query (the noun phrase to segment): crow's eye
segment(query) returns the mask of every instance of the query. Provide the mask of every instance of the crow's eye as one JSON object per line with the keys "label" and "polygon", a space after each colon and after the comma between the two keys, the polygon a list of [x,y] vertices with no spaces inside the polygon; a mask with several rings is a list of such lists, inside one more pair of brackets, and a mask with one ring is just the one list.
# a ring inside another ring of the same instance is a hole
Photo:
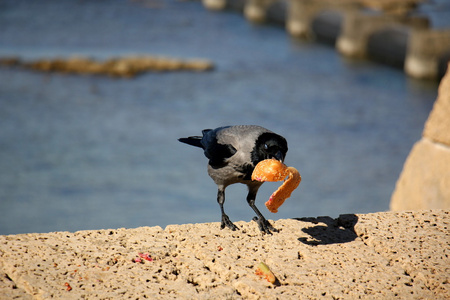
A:
{"label": "crow's eye", "polygon": [[264,144],[265,151],[266,150],[269,148],[267,144]]}

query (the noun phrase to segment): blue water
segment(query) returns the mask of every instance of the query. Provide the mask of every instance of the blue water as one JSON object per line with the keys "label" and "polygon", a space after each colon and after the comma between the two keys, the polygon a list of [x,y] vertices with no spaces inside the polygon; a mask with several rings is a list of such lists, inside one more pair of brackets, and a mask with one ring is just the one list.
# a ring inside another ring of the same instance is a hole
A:
{"label": "blue water", "polygon": [[[106,77],[40,73],[22,69],[0,68],[0,234],[146,226],[220,221],[220,211],[216,201],[216,186],[206,173],[206,160],[201,150],[178,142],[176,138],[200,134],[202,129],[232,124],[259,124],[285,136],[289,143],[289,151],[285,162],[297,168],[302,175],[302,183],[275,215],[267,211],[263,204],[280,183],[265,183],[258,194],[257,204],[269,219],[386,211],[389,207],[390,197],[405,160],[413,144],[420,139],[423,127],[437,94],[437,84],[411,80],[402,71],[364,61],[345,61],[332,47],[292,40],[281,27],[250,25],[241,15],[230,12],[215,13],[206,11],[199,2],[179,1],[66,1],[54,0],[24,1],[0,1],[0,55],[20,55],[27,59],[79,54],[102,58],[128,54],[151,54],[182,58],[206,58],[214,62],[216,70],[203,73],[178,72],[170,73],[149,73],[133,79],[114,79]],[[228,187],[225,210],[233,221],[250,220],[254,214],[245,201],[246,189],[242,184]]]}

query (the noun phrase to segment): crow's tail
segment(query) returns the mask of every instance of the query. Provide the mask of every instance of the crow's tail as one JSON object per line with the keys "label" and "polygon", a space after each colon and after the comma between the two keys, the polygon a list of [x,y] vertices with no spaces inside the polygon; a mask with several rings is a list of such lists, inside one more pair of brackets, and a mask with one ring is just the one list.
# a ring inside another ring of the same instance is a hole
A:
{"label": "crow's tail", "polygon": [[180,138],[178,139],[180,142],[188,144],[194,146],[198,147],[203,148],[203,145],[201,143],[202,137],[200,136],[192,136],[190,137],[184,138]]}

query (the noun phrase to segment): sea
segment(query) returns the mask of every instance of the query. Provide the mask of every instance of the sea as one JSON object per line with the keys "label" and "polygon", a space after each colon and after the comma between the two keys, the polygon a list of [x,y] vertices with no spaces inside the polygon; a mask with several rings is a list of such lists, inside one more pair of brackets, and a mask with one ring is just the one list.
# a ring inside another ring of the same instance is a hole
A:
{"label": "sea", "polygon": [[[178,142],[177,138],[201,134],[202,129],[239,124],[258,124],[284,136],[290,145],[285,164],[298,168],[303,181],[275,215],[263,205],[281,183],[265,183],[258,193],[257,205],[268,219],[277,219],[380,212],[389,210],[390,198],[411,148],[421,137],[423,128],[437,95],[438,82],[411,79],[400,69],[364,60],[352,60],[342,57],[333,46],[291,38],[283,27],[271,24],[253,25],[235,11],[211,12],[198,1],[156,0],[119,0],[97,1],[73,0],[1,0],[0,5],[0,57],[16,56],[26,60],[83,56],[98,59],[132,55],[150,55],[182,59],[206,59],[214,63],[214,69],[206,72],[179,71],[146,73],[131,79],[115,78],[105,76],[45,73],[18,67],[0,67],[0,234],[7,234],[125,228],[220,221],[220,210],[216,200],[217,187],[207,174],[207,160],[201,149]],[[246,185],[230,185],[226,191],[225,211],[232,221],[250,221],[254,215],[246,200]],[[430,10],[441,20],[440,10]]]}

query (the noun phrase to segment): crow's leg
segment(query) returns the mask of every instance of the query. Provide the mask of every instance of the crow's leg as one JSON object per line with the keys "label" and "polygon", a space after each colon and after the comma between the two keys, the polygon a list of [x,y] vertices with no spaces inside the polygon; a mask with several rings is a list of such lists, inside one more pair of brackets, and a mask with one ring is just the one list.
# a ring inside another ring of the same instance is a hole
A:
{"label": "crow's leg", "polygon": [[249,192],[247,197],[247,201],[249,205],[254,211],[257,215],[253,219],[258,225],[259,228],[261,232],[269,234],[272,234],[272,230],[274,232],[278,232],[278,230],[273,227],[265,218],[258,209],[255,204],[256,195],[260,185],[256,187],[250,187],[249,185]]}
{"label": "crow's leg", "polygon": [[217,200],[219,204],[221,211],[222,216],[221,219],[221,229],[225,228],[225,226],[226,226],[232,230],[234,231],[239,228],[231,222],[229,218],[225,213],[224,211],[225,193],[225,188],[223,187],[219,187],[218,191]]}

